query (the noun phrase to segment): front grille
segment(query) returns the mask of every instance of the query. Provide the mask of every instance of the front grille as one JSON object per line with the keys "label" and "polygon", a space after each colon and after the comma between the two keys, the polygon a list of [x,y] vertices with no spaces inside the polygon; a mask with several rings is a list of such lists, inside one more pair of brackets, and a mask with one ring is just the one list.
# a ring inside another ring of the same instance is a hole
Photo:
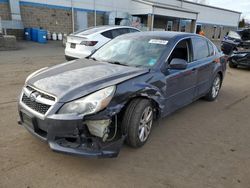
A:
{"label": "front grille", "polygon": [[49,109],[52,106],[44,104],[33,101],[31,101],[29,97],[27,97],[24,93],[22,97],[22,102],[30,108],[42,114],[46,114],[46,113]]}
{"label": "front grille", "polygon": [[35,92],[40,93],[38,94],[42,96],[40,97],[53,101],[55,101],[55,97],[42,93],[36,90],[29,86],[26,86],[27,89],[32,92],[37,91]]}
{"label": "front grille", "polygon": [[55,98],[46,94],[41,94],[41,97],[49,100],[55,101]]}
{"label": "front grille", "polygon": [[[41,114],[46,114],[51,106],[56,100],[56,98],[52,96],[39,91],[32,87],[28,86],[26,86],[26,89],[30,91],[28,93],[24,91],[23,94],[22,99],[21,99],[24,104],[33,110]],[[35,99],[39,96],[40,99],[39,100]],[[48,102],[48,100],[51,101],[51,102]],[[47,100],[45,100],[46,98]],[[50,103],[52,102],[52,104]]]}

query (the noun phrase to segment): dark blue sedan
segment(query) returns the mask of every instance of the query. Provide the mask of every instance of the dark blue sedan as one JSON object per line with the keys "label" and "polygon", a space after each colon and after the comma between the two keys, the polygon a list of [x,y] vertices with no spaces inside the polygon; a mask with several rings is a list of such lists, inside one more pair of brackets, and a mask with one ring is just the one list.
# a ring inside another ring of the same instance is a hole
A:
{"label": "dark blue sedan", "polygon": [[206,38],[195,34],[172,32],[142,32],[123,35],[112,40],[86,59],[79,59],[52,67],[39,70],[29,76],[26,81],[21,93],[19,103],[20,124],[34,135],[47,142],[53,151],[90,157],[116,157],[124,141],[132,147],[138,148],[145,144],[150,134],[154,119],[167,116],[178,109],[191,103],[200,98],[204,98],[209,101],[214,101],[219,94],[226,68],[226,62],[222,53],[218,51],[215,45]]}

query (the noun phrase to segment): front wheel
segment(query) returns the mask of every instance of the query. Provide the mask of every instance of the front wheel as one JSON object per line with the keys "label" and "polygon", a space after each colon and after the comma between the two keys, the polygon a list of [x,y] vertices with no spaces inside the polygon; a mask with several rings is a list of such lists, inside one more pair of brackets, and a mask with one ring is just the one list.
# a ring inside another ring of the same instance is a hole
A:
{"label": "front wheel", "polygon": [[146,99],[136,99],[132,101],[131,101],[126,110],[125,111],[124,117],[122,123],[123,133],[127,135],[126,140],[126,142],[129,146],[137,148],[140,147],[145,144],[151,132],[151,130],[153,122],[153,109],[152,105],[150,101]]}
{"label": "front wheel", "polygon": [[214,101],[217,97],[219,93],[221,87],[222,81],[222,79],[220,75],[218,73],[213,81],[212,85],[208,93],[205,97],[206,100],[210,101]]}

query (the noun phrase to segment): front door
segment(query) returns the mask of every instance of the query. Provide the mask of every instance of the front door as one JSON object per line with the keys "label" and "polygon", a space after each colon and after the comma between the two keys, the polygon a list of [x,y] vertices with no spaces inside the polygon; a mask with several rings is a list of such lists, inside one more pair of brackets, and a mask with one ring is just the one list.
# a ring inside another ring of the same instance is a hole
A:
{"label": "front door", "polygon": [[170,113],[192,102],[194,98],[195,89],[197,76],[197,72],[196,68],[192,65],[189,65],[187,69],[183,70],[171,70],[169,71],[170,75],[169,75],[166,80],[167,88],[166,86],[167,104],[167,111]]}
{"label": "front door", "polygon": [[193,63],[192,60],[191,39],[184,39],[177,44],[175,48],[172,52],[168,59],[167,63],[170,63],[172,59],[176,58],[185,60],[189,63],[188,64],[187,68],[183,70],[169,69],[169,73],[166,77],[166,112],[167,114],[172,112],[192,102],[194,98],[194,94],[196,89],[197,73],[196,63]]}

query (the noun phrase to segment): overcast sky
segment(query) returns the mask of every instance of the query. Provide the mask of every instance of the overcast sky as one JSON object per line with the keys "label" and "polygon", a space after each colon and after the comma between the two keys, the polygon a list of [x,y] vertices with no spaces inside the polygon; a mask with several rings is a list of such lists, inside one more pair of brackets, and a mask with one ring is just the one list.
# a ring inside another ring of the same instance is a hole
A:
{"label": "overcast sky", "polygon": [[[237,11],[242,12],[242,17],[250,21],[250,0],[197,0],[205,3],[210,5],[219,7],[223,8]],[[196,0],[190,0],[193,1],[198,1]]]}
{"label": "overcast sky", "polygon": [[250,20],[250,0],[223,0],[219,1],[217,0],[208,0],[209,4],[212,5],[224,8],[238,11],[242,12],[242,17],[246,18],[246,19]]}

